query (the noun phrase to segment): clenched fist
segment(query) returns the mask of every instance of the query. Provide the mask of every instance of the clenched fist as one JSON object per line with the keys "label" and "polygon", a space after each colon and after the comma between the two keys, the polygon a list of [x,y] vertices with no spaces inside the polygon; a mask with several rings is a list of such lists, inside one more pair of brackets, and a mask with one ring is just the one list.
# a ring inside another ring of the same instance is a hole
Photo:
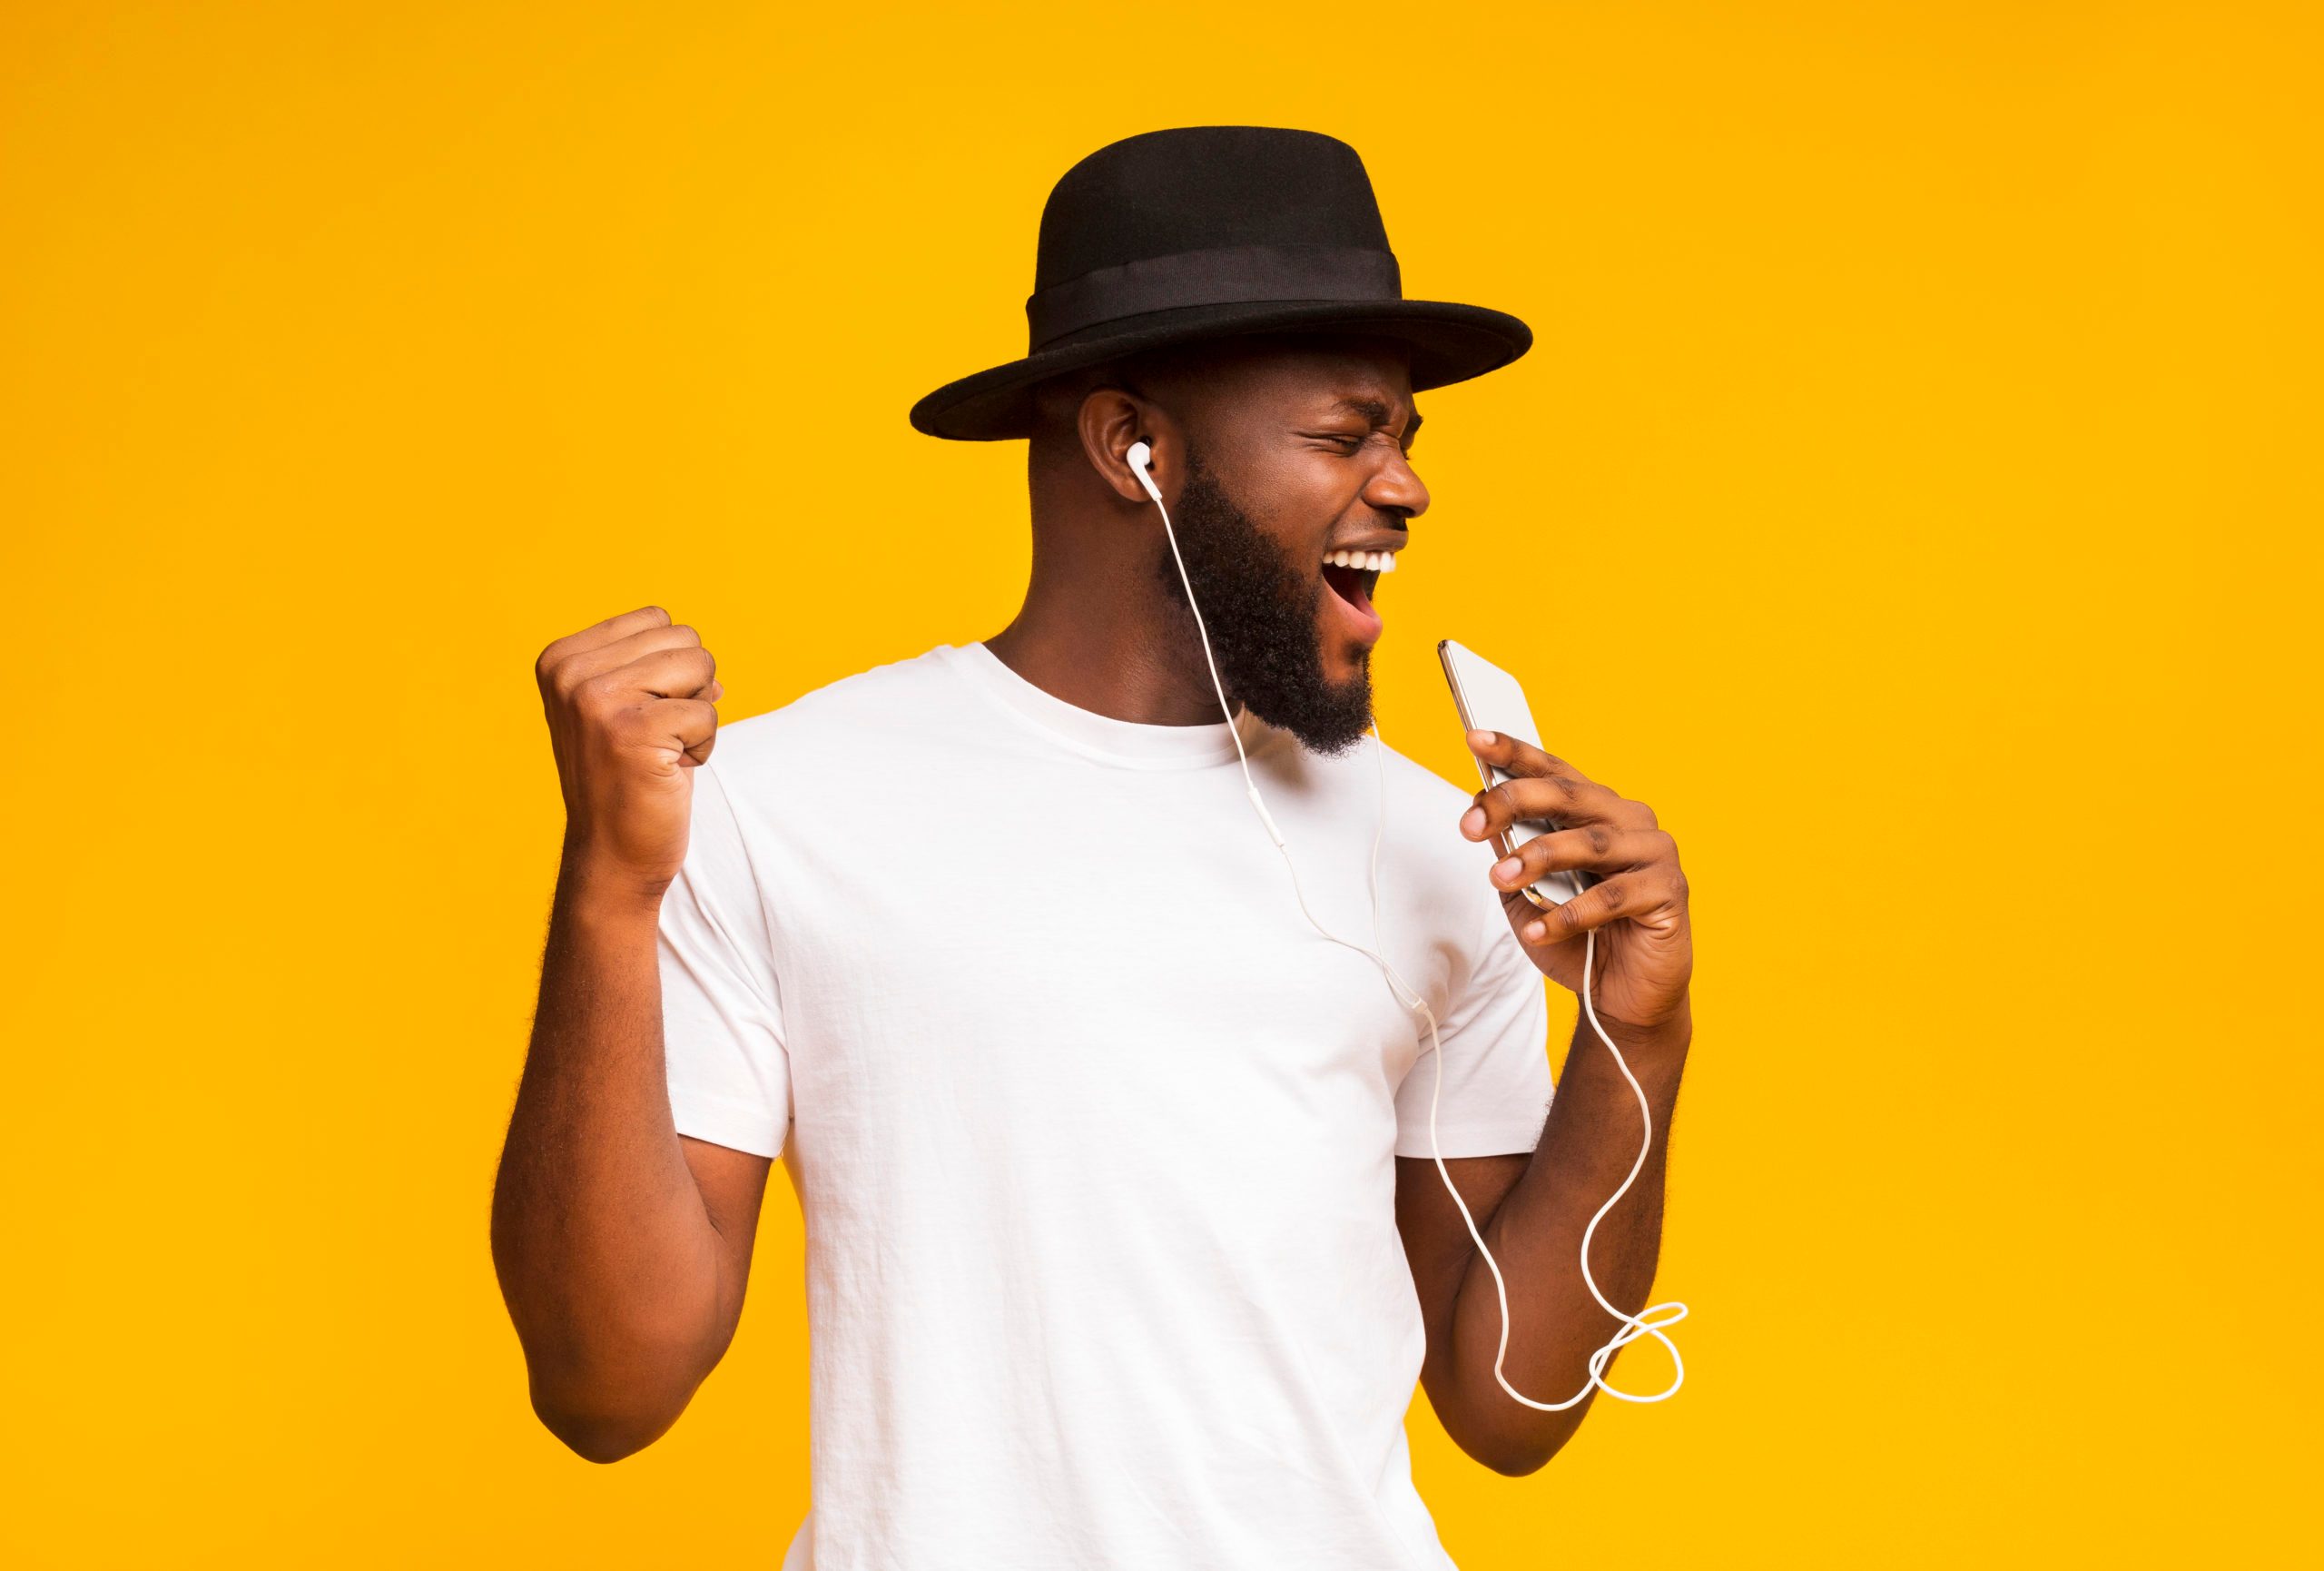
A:
{"label": "clenched fist", "polygon": [[688,770],[707,760],[714,745],[721,686],[714,678],[714,661],[692,627],[674,625],[665,610],[648,605],[556,640],[541,652],[536,668],[567,810],[564,855],[589,881],[657,900],[680,871],[687,845],[692,785]]}

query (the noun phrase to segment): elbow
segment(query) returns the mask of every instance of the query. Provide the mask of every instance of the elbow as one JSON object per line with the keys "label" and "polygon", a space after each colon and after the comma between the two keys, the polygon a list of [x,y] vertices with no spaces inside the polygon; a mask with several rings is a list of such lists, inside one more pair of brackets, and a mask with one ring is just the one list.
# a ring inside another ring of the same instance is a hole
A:
{"label": "elbow", "polygon": [[544,1427],[571,1451],[591,1463],[612,1464],[647,1447],[676,1424],[709,1368],[692,1345],[628,1343],[618,1357],[531,1360],[529,1393],[533,1411]]}
{"label": "elbow", "polygon": [[573,1453],[592,1463],[609,1465],[643,1450],[675,1425],[677,1412],[647,1414],[589,1410],[558,1405],[535,1395],[533,1409],[544,1427]]}
{"label": "elbow", "polygon": [[1495,1473],[1507,1477],[1523,1477],[1541,1471],[1562,1449],[1578,1427],[1578,1418],[1568,1414],[1544,1415],[1560,1420],[1554,1429],[1499,1436],[1490,1443],[1463,1447],[1472,1457]]}
{"label": "elbow", "polygon": [[1553,1445],[1546,1448],[1537,1447],[1522,1450],[1502,1450],[1480,1456],[1477,1459],[1495,1473],[1509,1477],[1523,1477],[1537,1472],[1546,1466],[1560,1447]]}
{"label": "elbow", "polygon": [[545,1424],[567,1448],[588,1462],[603,1465],[614,1464],[646,1447],[659,1432],[630,1426],[610,1425],[596,1421],[553,1422],[544,1419]]}
{"label": "elbow", "polygon": [[544,1428],[575,1454],[591,1462],[609,1465],[644,1449],[674,1427],[724,1349],[708,1349],[691,1317],[655,1317],[648,1321],[602,1312],[589,1321],[586,1335],[576,1335],[569,1314],[550,1327],[519,1318],[517,1334],[525,1354],[530,1407]]}

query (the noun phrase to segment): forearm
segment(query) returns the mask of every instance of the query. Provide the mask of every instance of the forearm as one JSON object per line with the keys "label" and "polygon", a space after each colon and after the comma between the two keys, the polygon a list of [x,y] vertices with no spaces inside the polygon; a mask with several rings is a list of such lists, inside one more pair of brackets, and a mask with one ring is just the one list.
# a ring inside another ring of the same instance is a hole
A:
{"label": "forearm", "polygon": [[[1521,1176],[1481,1230],[1508,1286],[1509,1341],[1502,1369],[1510,1385],[1536,1401],[1561,1403],[1589,1386],[1589,1358],[1620,1328],[1591,1295],[1580,1270],[1582,1238],[1590,1221],[1638,1161],[1641,1131],[1638,1097],[1584,1018],[1578,1024],[1543,1133]],[[1691,1035],[1690,1018],[1684,1013],[1651,1033],[1634,1033],[1607,1023],[1651,1109],[1653,1142],[1638,1177],[1590,1238],[1590,1271],[1607,1299],[1633,1315],[1646,1305],[1656,1270],[1662,1220],[1665,1159],[1672,1115]],[[1539,1467],[1568,1439],[1590,1404],[1586,1400],[1561,1412],[1543,1412],[1513,1400],[1493,1378],[1493,1362],[1502,1337],[1502,1309],[1490,1267],[1472,1250],[1454,1307],[1452,1346],[1457,1384],[1516,1472]]]}
{"label": "forearm", "polygon": [[718,1238],[676,1138],[665,1081],[655,901],[606,884],[569,856],[560,874],[544,958],[538,1010],[494,1196],[491,1241],[501,1286],[527,1359],[535,1407],[552,1429],[583,1452],[633,1450],[671,1422],[717,1357]]}

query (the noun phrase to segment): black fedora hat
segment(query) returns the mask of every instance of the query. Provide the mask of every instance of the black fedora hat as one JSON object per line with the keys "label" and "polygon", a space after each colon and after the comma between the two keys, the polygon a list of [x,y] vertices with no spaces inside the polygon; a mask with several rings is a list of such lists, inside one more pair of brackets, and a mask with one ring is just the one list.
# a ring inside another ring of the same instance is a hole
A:
{"label": "black fedora hat", "polygon": [[926,435],[986,441],[1031,435],[1036,386],[1049,378],[1157,347],[1246,333],[1330,331],[1379,335],[1408,349],[1414,390],[1467,380],[1516,361],[1531,345],[1531,331],[1517,317],[1478,306],[1402,298],[1400,275],[1362,159],[1348,143],[1314,132],[1256,126],[1198,126],[1156,131],[1108,144],[1073,165],[1052,188],[1041,218],[1026,357],[943,385],[912,406],[911,424]]}

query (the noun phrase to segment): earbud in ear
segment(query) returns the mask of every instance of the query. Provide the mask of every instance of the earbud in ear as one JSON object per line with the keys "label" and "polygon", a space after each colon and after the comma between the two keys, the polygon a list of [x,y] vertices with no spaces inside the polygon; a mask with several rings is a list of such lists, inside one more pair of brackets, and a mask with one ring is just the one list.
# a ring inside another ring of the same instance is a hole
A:
{"label": "earbud in ear", "polygon": [[1144,489],[1157,505],[1161,505],[1162,499],[1149,469],[1152,455],[1150,445],[1142,440],[1131,445],[1125,456]]}

